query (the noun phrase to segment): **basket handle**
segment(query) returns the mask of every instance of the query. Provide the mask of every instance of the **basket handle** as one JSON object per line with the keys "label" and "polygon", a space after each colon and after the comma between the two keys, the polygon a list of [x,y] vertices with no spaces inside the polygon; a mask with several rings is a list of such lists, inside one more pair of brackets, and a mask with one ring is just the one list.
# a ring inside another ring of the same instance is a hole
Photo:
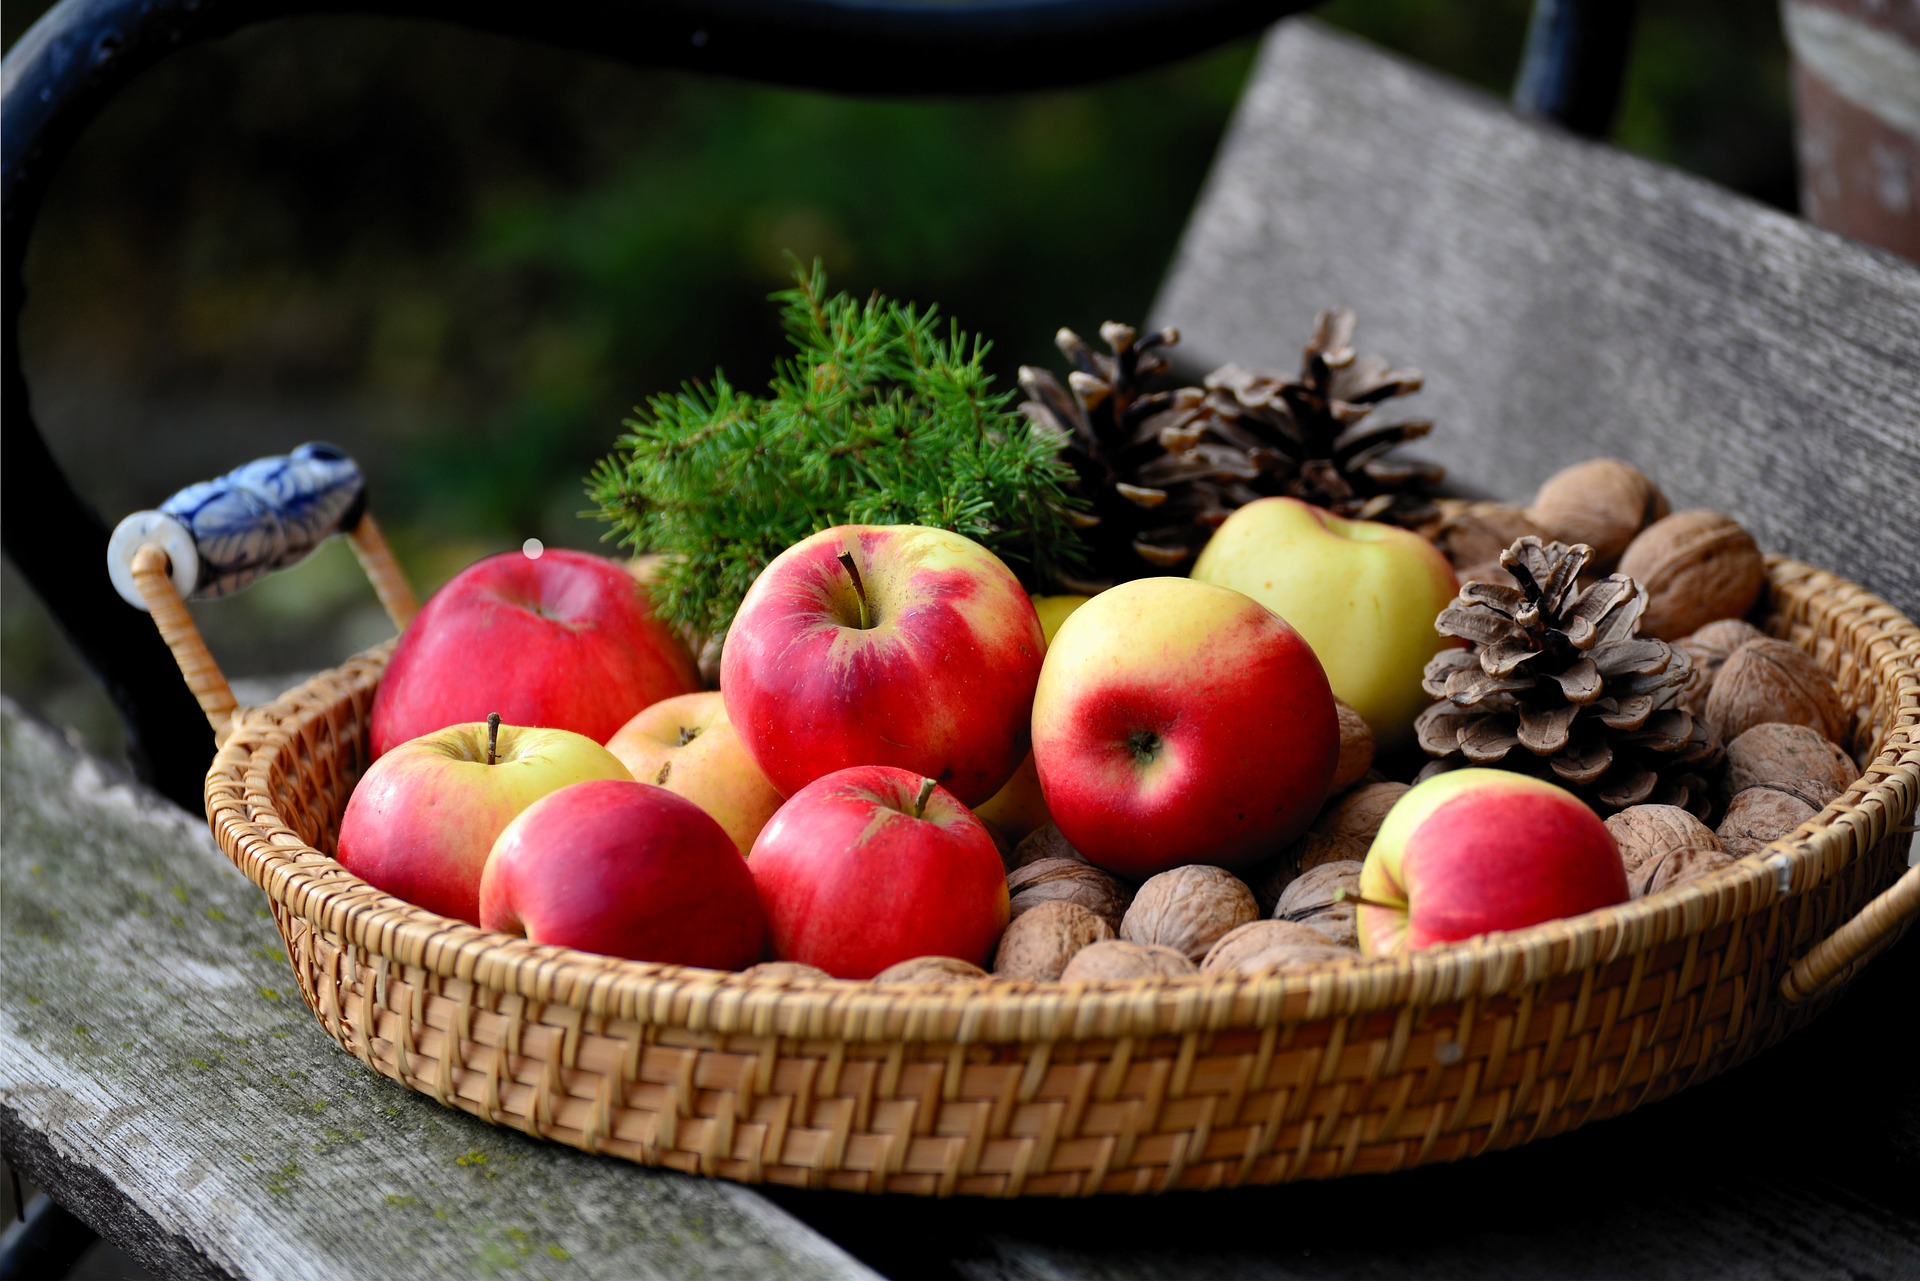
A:
{"label": "basket handle", "polygon": [[109,577],[124,600],[149,614],[217,735],[239,704],[186,608],[187,599],[209,599],[231,594],[274,571],[299,562],[335,533],[345,533],[389,617],[402,631],[418,611],[417,598],[367,508],[363,476],[354,460],[330,445],[309,442],[285,455],[256,459],[216,479],[187,486],[153,510],[132,513],[118,524],[108,544]]}
{"label": "basket handle", "polygon": [[1907,922],[1920,913],[1920,862],[1913,862],[1893,886],[1866,904],[1859,912],[1795,962],[1782,977],[1779,990],[1788,1004],[1798,1005],[1811,1000],[1852,977],[1858,968],[1892,942]]}

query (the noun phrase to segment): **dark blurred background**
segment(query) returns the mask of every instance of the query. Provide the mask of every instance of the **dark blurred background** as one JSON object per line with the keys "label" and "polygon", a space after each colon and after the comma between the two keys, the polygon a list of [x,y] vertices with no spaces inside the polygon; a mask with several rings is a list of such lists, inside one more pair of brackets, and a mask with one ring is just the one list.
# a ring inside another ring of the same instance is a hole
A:
{"label": "dark blurred background", "polygon": [[[968,102],[839,99],[652,72],[435,25],[353,17],[284,19],[169,58],[113,103],[62,170],[29,248],[23,353],[38,418],[58,459],[109,522],[251,457],[321,438],[348,448],[369,472],[373,507],[423,594],[473,558],[538,537],[553,545],[594,547],[602,527],[580,519],[582,476],[611,447],[636,402],[721,366],[737,383],[757,388],[783,346],[764,296],[787,283],[784,251],[823,259],[835,287],[931,302],[992,341],[1001,378],[1023,363],[1058,365],[1052,332],[1144,317],[1254,56],[1250,41],[1159,72],[1089,89]],[[1615,143],[1789,210],[1795,197],[1787,60],[1776,7],[1730,0],[1649,0],[1643,5]],[[349,553],[337,540],[308,564],[195,613],[225,668],[263,687],[330,664],[391,632]],[[1498,95],[1508,91],[1529,9],[1524,1],[1335,0],[1321,18]],[[118,721],[11,568],[4,571],[0,686],[110,754],[119,750]],[[0,35],[9,47],[47,7],[35,0],[3,0]],[[1291,367],[1305,334],[1274,334],[1271,360]]]}

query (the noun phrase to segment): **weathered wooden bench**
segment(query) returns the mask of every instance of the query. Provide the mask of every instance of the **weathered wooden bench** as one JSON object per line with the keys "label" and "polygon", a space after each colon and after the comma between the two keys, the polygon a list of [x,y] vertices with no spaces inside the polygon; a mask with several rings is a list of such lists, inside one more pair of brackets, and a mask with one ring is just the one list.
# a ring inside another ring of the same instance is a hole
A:
{"label": "weathered wooden bench", "polygon": [[[1507,1153],[1393,1176],[1144,1200],[949,1202],[741,1188],[598,1159],[492,1128],[384,1081],[331,1046],[288,986],[263,899],[220,856],[203,826],[9,706],[4,711],[0,886],[0,1149],[26,1174],[156,1272],[171,1275],[841,1276],[1124,1277],[1364,1275],[1914,1275],[1920,1261],[1920,1082],[1901,1057],[1920,955],[1910,940],[1879,958],[1812,1028],[1730,1074],[1627,1117]],[[1920,271],[1679,175],[1579,141],[1310,24],[1287,24],[1270,38],[1153,318],[1182,328],[1191,360],[1286,364],[1320,307],[1356,306],[1366,347],[1427,370],[1426,406],[1441,424],[1424,451],[1492,492],[1519,494],[1567,460],[1608,451],[1641,461],[1682,505],[1722,505],[1771,547],[1832,567],[1919,614]]]}

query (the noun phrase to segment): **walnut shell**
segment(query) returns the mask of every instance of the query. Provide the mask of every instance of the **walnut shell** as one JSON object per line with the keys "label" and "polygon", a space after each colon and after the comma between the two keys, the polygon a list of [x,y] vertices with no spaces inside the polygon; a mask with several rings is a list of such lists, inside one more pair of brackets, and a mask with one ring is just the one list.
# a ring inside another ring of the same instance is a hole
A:
{"label": "walnut shell", "polygon": [[1772,722],[1807,725],[1836,743],[1849,727],[1849,712],[1834,682],[1812,657],[1789,642],[1764,637],[1748,641],[1727,658],[1715,678],[1707,702],[1706,717],[1727,744],[1755,725]]}
{"label": "walnut shell", "polygon": [[1014,851],[1013,863],[1015,869],[1045,859],[1064,858],[1086,863],[1085,859],[1066,839],[1054,823],[1050,822],[1030,833],[1017,844]]}
{"label": "walnut shell", "polygon": [[1674,850],[1690,847],[1699,847],[1719,851],[1720,843],[1713,830],[1685,809],[1672,805],[1644,804],[1626,808],[1607,818],[1605,825],[1614,838],[1630,881],[1639,869]]}
{"label": "walnut shell", "polygon": [[1817,811],[1798,797],[1766,787],[1755,787],[1742,792],[1733,798],[1717,830],[1717,835],[1724,850],[1732,857],[1739,858],[1756,853],[1813,817]]}
{"label": "walnut shell", "polygon": [[1357,892],[1362,862],[1348,860],[1321,864],[1303,873],[1286,888],[1271,914],[1272,918],[1306,925],[1320,933],[1337,946],[1358,948],[1356,906],[1352,899],[1341,896],[1341,891]]}
{"label": "walnut shell", "polygon": [[807,981],[833,978],[827,971],[814,966],[792,961],[765,961],[740,971],[741,977],[772,982]]}
{"label": "walnut shell", "polygon": [[1408,784],[1397,782],[1365,783],[1331,802],[1307,831],[1294,845],[1294,863],[1301,873],[1328,862],[1364,859],[1387,813],[1410,788]]}
{"label": "walnut shell", "polygon": [[1570,545],[1583,542],[1593,549],[1592,569],[1602,573],[1615,564],[1641,529],[1669,514],[1667,499],[1651,479],[1630,463],[1601,457],[1564,468],[1543,482],[1525,514],[1551,537],[1543,539]]}
{"label": "walnut shell", "polygon": [[1764,786],[1788,793],[1818,809],[1851,787],[1861,772],[1849,756],[1819,731],[1804,725],[1768,722],[1747,729],[1727,745],[1719,796],[1722,805],[1750,787]]}
{"label": "walnut shell", "polygon": [[1235,973],[1251,976],[1276,970],[1352,960],[1358,957],[1358,950],[1334,946],[1319,932],[1308,925],[1282,920],[1258,920],[1239,926],[1219,939],[1207,953],[1200,965],[1201,973]]}
{"label": "walnut shell", "polygon": [[872,983],[886,983],[928,985],[947,985],[983,981],[991,977],[981,967],[955,957],[935,955],[928,955],[904,960],[886,968],[873,977]]}
{"label": "walnut shell", "polygon": [[1335,699],[1339,731],[1339,755],[1330,789],[1330,795],[1344,792],[1359,782],[1372,767],[1376,748],[1374,735],[1364,718],[1350,705]]}
{"label": "walnut shell", "polygon": [[1104,919],[1081,904],[1065,900],[1055,900],[1038,905],[1010,923],[1000,940],[992,971],[996,977],[1048,982],[1058,979],[1071,957],[1088,944],[1114,937],[1113,930]]}
{"label": "walnut shell", "polygon": [[1522,509],[1504,503],[1477,501],[1467,504],[1442,520],[1430,537],[1458,572],[1491,564],[1497,567],[1499,555],[1520,537],[1531,535],[1550,542],[1547,532]]}
{"label": "walnut shell", "polygon": [[1716,847],[1684,845],[1662,851],[1642,864],[1628,876],[1631,898],[1642,898],[1668,888],[1691,881],[1735,865],[1738,860]]}
{"label": "walnut shell", "polygon": [[1008,876],[1011,918],[1016,919],[1044,902],[1061,900],[1076,902],[1094,912],[1116,929],[1132,898],[1132,893],[1111,875],[1083,861],[1057,857],[1041,859],[1018,867]]}
{"label": "walnut shell", "polygon": [[1196,864],[1177,867],[1149,878],[1140,887],[1122,920],[1119,937],[1131,942],[1172,947],[1198,963],[1212,945],[1228,931],[1260,916],[1252,890],[1229,872],[1217,867]]}
{"label": "walnut shell", "polygon": [[1640,634],[1672,642],[1695,632],[1711,621],[1742,616],[1755,605],[1765,581],[1765,559],[1750,534],[1731,518],[1714,510],[1689,510],[1666,516],[1639,532],[1621,556],[1617,569],[1640,582],[1649,600],[1640,620]]}
{"label": "walnut shell", "polygon": [[1704,719],[1706,706],[1713,680],[1729,655],[1748,640],[1765,637],[1765,632],[1741,619],[1716,620],[1674,643],[1674,647],[1684,652],[1692,664],[1677,699],[1682,707],[1698,718]]}
{"label": "walnut shell", "polygon": [[1197,973],[1198,968],[1184,953],[1168,947],[1139,944],[1118,939],[1109,939],[1090,944],[1074,955],[1060,976],[1062,982],[1116,982],[1158,978],[1176,978]]}

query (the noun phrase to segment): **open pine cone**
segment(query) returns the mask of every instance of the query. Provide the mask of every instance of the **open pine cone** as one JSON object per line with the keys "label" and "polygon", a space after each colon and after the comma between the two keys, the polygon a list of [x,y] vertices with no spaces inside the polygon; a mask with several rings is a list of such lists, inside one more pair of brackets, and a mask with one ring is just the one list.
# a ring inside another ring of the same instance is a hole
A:
{"label": "open pine cone", "polygon": [[1527,535],[1499,556],[1511,582],[1469,581],[1435,622],[1441,633],[1467,640],[1467,648],[1440,652],[1425,669],[1423,687],[1439,701],[1419,715],[1414,726],[1422,748],[1438,759],[1422,775],[1471,764],[1530,773],[1573,790],[1604,816],[1633,805],[1650,802],[1680,806],[1704,819],[1711,805],[1707,774],[1721,754],[1713,728],[1679,704],[1692,664],[1685,651],[1636,632],[1647,594],[1634,579],[1615,573],[1581,590],[1577,582],[1592,556],[1591,547],[1548,543]]}
{"label": "open pine cone", "polygon": [[[1394,445],[1428,434],[1428,421],[1360,426],[1377,404],[1421,387],[1418,372],[1392,370],[1380,359],[1357,359],[1350,347],[1353,313],[1340,309],[1321,314],[1297,379],[1225,365],[1206,378],[1205,386],[1148,392],[1145,383],[1170,368],[1164,352],[1180,340],[1172,328],[1142,338],[1130,326],[1108,321],[1100,331],[1112,354],[1099,354],[1071,330],[1061,329],[1055,342],[1074,367],[1065,386],[1050,372],[1023,366],[1018,377],[1029,398],[1019,408],[1075,470],[1079,489],[1092,506],[1086,524],[1095,572],[1113,581],[1176,570],[1187,564],[1234,509],[1263,496],[1293,496],[1351,517],[1415,526],[1433,513],[1425,491],[1445,476],[1438,466],[1382,458]],[[1106,582],[1069,582],[1069,590],[1094,590]]]}
{"label": "open pine cone", "polygon": [[[1018,406],[1036,432],[1045,434],[1075,471],[1079,489],[1092,508],[1081,520],[1091,546],[1094,571],[1115,581],[1163,572],[1187,563],[1232,508],[1218,503],[1210,486],[1191,483],[1223,467],[1232,470],[1232,459],[1199,456],[1200,467],[1171,475],[1169,433],[1184,441],[1186,425],[1201,412],[1205,394],[1196,387],[1147,392],[1146,383],[1170,368],[1162,350],[1179,343],[1178,331],[1168,328],[1141,339],[1133,327],[1109,321],[1099,330],[1112,355],[1097,353],[1076,332],[1062,328],[1055,343],[1073,365],[1065,388],[1050,371],[1022,366],[1018,378],[1029,399]],[[1062,581],[1068,590],[1096,591],[1107,582]]]}
{"label": "open pine cone", "polygon": [[1383,402],[1418,391],[1423,383],[1419,370],[1396,370],[1377,357],[1357,358],[1351,344],[1356,317],[1345,308],[1320,313],[1297,378],[1225,365],[1206,377],[1209,433],[1244,453],[1261,472],[1251,486],[1263,495],[1292,496],[1348,517],[1416,527],[1435,513],[1429,491],[1444,479],[1445,469],[1427,462],[1382,457],[1397,445],[1426,436],[1433,428],[1430,420],[1361,424]]}

